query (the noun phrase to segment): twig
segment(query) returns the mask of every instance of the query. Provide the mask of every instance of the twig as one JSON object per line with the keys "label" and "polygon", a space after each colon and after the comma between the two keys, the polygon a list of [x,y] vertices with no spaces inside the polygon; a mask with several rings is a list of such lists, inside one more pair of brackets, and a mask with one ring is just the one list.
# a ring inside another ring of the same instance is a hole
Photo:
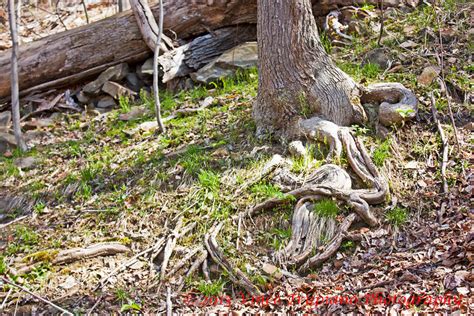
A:
{"label": "twig", "polygon": [[13,292],[13,288],[10,288],[10,289],[7,294],[5,298],[0,306],[0,311],[3,310],[4,306],[5,307],[7,300],[8,302],[9,295],[10,297],[12,290]]}
{"label": "twig", "polygon": [[172,309],[171,292],[171,288],[169,287],[167,287],[167,297],[166,301],[167,309],[166,308],[167,312],[166,311],[167,316],[172,316]]}
{"label": "twig", "polygon": [[435,14],[436,16],[438,26],[439,34],[438,33],[440,48],[440,52],[438,61],[441,69],[441,76],[444,87],[446,97],[448,105],[449,114],[455,137],[457,150],[460,151],[460,143],[458,137],[457,128],[455,124],[453,113],[452,111],[451,98],[450,94],[448,90],[445,78],[444,65],[444,49],[441,30],[441,25],[439,17],[439,14]]}
{"label": "twig", "polygon": [[438,117],[437,112],[436,105],[436,101],[432,91],[430,94],[433,119],[437,126],[438,131],[442,142],[442,152],[441,171],[441,175],[443,183],[442,190],[443,194],[448,192],[448,186],[446,178],[446,166],[448,159],[448,152],[449,146],[445,134]]}
{"label": "twig", "polygon": [[3,282],[22,290],[23,291],[29,294],[47,304],[48,304],[57,309],[63,313],[73,316],[74,314],[64,309],[50,301],[45,299],[25,288],[9,280],[2,276],[0,278]]}
{"label": "twig", "polygon": [[378,46],[381,46],[381,42],[384,30],[384,19],[385,21],[384,12],[384,0],[380,0],[380,11],[381,9],[380,22],[381,26],[380,27],[380,31],[377,43]]}
{"label": "twig", "polygon": [[56,2],[55,9],[56,15],[66,31],[68,30],[67,26],[66,26],[58,9],[58,5],[60,1],[61,0],[57,0]]}
{"label": "twig", "polygon": [[155,103],[156,117],[159,129],[161,133],[165,133],[165,128],[161,116],[161,106],[159,96],[159,87],[158,80],[159,82],[158,71],[158,60],[163,29],[164,9],[162,0],[159,0],[160,13],[159,18],[159,31],[154,53],[153,72],[153,86],[155,99]]}
{"label": "twig", "polygon": [[102,294],[97,300],[89,311],[88,310],[87,316],[90,316],[95,309],[99,304],[101,301],[103,297]]}
{"label": "twig", "polygon": [[105,277],[101,280],[94,290],[95,291],[107,284],[111,276],[112,276],[131,265],[136,262],[136,260],[140,257],[149,253],[152,251],[157,251],[161,249],[165,240],[165,238],[161,238],[151,247],[146,249],[139,253],[123,264],[116,268],[112,271]]}
{"label": "twig", "polygon": [[396,280],[392,279],[391,280],[387,280],[379,282],[376,283],[368,286],[360,287],[352,291],[357,292],[358,292],[366,290],[380,287],[388,285],[394,282]]}
{"label": "twig", "polygon": [[85,3],[85,0],[82,0],[81,2],[83,7],[86,19],[87,24],[91,23],[90,22],[88,12],[87,7]]}
{"label": "twig", "polygon": [[23,139],[21,130],[20,121],[20,116],[19,91],[18,68],[19,43],[18,42],[18,28],[16,16],[15,11],[15,5],[14,0],[8,0],[9,7],[8,14],[9,12],[10,29],[12,41],[11,60],[11,93],[12,113],[14,134],[16,142],[21,151],[26,151],[27,147]]}
{"label": "twig", "polygon": [[25,216],[21,216],[11,221],[4,224],[0,225],[0,229],[3,229],[12,224],[22,220],[28,217],[28,215],[23,215]]}

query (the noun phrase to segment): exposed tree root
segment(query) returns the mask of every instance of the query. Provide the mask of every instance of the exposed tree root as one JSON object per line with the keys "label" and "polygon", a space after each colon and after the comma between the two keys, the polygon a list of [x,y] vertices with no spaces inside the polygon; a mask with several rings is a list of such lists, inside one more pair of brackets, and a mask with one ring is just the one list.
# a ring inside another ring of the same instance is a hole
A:
{"label": "exposed tree root", "polygon": [[[238,226],[238,236],[242,228],[241,221],[282,205],[296,202],[292,220],[292,235],[287,245],[273,254],[273,261],[282,268],[286,277],[297,277],[285,271],[287,266],[297,267],[300,274],[305,274],[332,257],[338,250],[343,240],[360,240],[363,236],[349,232],[354,221],[361,220],[371,227],[379,226],[379,220],[370,209],[370,205],[383,203],[387,200],[389,192],[388,184],[380,174],[370,157],[362,142],[351,134],[350,128],[342,127],[320,118],[315,117],[298,122],[299,135],[310,141],[322,142],[329,145],[329,155],[326,159],[340,161],[344,152],[348,163],[361,182],[360,188],[354,188],[351,178],[347,172],[338,165],[327,164],[314,171],[311,175],[304,178],[294,174],[288,168],[291,162],[276,154],[263,169],[261,173],[257,175],[248,183],[237,190],[236,194],[250,185],[259,181],[266,177],[270,178],[287,191],[284,196],[271,198],[225,220],[217,222],[207,233],[204,238],[205,249],[201,246],[188,250],[181,260],[177,262],[171,270],[166,271],[179,238],[194,228],[195,222],[183,228],[182,218],[178,220],[175,228],[168,236],[161,239],[160,245],[137,255],[131,260],[136,260],[141,256],[152,252],[152,260],[162,253],[160,262],[154,262],[161,265],[160,278],[153,286],[159,283],[166,282],[169,277],[190,264],[185,277],[190,276],[201,267],[206,280],[211,280],[207,262],[208,256],[223,269],[227,272],[231,281],[251,294],[259,295],[260,291],[239,268],[235,267],[225,256],[217,241],[217,236],[224,225],[233,222]],[[381,103],[379,107],[404,104],[411,109],[416,109],[416,99],[410,91],[397,84],[370,86],[364,93],[365,102]],[[343,214],[342,221],[332,217],[325,217],[313,211],[315,203],[325,199],[333,199],[339,207],[348,206],[352,213]],[[184,286],[184,277],[178,283],[178,291]],[[322,242],[323,236],[328,242]]]}
{"label": "exposed tree root", "polygon": [[218,234],[224,223],[222,222],[215,226],[205,235],[204,241],[207,249],[213,260],[222,268],[226,270],[229,274],[229,278],[236,284],[245,289],[248,293],[257,295],[260,294],[260,290],[250,281],[244,273],[237,268],[232,265],[225,257],[216,240],[216,235]]}

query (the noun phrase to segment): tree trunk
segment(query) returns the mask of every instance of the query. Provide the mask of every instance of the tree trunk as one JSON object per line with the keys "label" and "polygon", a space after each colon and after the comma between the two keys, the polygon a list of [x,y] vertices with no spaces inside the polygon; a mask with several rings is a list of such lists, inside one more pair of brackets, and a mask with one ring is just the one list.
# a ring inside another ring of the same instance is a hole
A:
{"label": "tree trunk", "polygon": [[340,125],[348,125],[363,119],[363,109],[352,104],[358,104],[359,89],[353,80],[333,64],[320,43],[315,20],[312,12],[310,0],[292,0],[284,1],[258,0],[258,23],[257,30],[259,62],[259,90],[253,113],[260,132],[266,131],[273,132],[289,137],[296,137],[299,133],[299,120],[317,115]]}

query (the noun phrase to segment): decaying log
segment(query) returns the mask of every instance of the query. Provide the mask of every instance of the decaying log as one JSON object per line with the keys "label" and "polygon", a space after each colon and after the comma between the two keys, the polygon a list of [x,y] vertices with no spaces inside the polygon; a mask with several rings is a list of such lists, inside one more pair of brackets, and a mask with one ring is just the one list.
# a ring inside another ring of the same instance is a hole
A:
{"label": "decaying log", "polygon": [[162,67],[164,72],[162,81],[165,83],[177,77],[181,77],[191,73],[202,67],[226,51],[242,43],[256,39],[256,25],[250,24],[251,25],[224,27],[214,32],[197,37],[190,42],[175,49],[159,57],[159,62]]}
{"label": "decaying log", "polygon": [[[68,31],[52,35],[31,43],[20,46],[19,72],[20,90],[26,89],[69,76],[69,81],[59,83],[70,85],[74,83],[85,79],[103,71],[102,65],[107,64],[112,65],[124,62],[136,62],[145,59],[151,52],[144,41],[132,11],[127,11],[99,21]],[[256,1],[214,1],[211,5],[206,1],[164,0],[164,7],[165,13],[164,26],[165,33],[170,30],[179,38],[184,39],[226,26],[254,23],[256,19]],[[10,93],[10,50],[0,53],[0,99],[8,97]],[[158,17],[159,5],[153,5],[151,9],[155,17]],[[78,75],[85,72],[84,76]]]}

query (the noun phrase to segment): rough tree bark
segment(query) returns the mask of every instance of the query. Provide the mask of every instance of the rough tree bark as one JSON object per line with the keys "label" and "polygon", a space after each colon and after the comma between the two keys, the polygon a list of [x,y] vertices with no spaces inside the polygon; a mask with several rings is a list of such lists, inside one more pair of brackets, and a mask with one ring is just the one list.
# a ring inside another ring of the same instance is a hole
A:
{"label": "rough tree bark", "polygon": [[363,121],[365,117],[364,112],[357,99],[360,93],[359,89],[353,80],[333,64],[330,58],[325,52],[320,42],[315,20],[311,11],[311,0],[295,0],[278,2],[267,0],[258,0],[258,23],[257,32],[259,59],[259,93],[254,108],[254,117],[260,129],[278,132],[290,137],[298,134],[298,121],[303,118],[318,115],[337,124],[344,125]]}

